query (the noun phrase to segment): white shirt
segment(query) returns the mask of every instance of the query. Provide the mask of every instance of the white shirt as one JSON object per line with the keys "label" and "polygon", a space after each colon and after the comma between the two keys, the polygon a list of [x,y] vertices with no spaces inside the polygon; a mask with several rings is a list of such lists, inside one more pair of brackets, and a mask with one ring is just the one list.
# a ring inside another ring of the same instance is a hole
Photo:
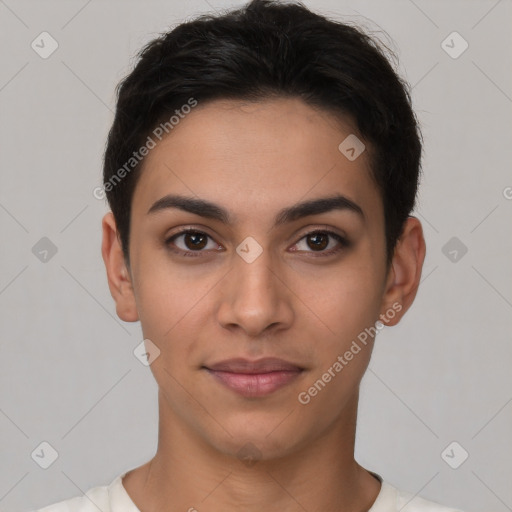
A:
{"label": "white shirt", "polygon": [[[140,512],[128,494],[122,483],[122,479],[128,471],[118,476],[108,485],[94,487],[87,491],[85,495],[62,501],[45,507],[32,512],[96,512],[100,511],[105,512]],[[381,489],[376,499],[368,512],[462,512],[457,509],[446,507],[435,502],[429,501],[404,491],[400,491],[382,479],[378,474],[371,472],[381,483]]]}

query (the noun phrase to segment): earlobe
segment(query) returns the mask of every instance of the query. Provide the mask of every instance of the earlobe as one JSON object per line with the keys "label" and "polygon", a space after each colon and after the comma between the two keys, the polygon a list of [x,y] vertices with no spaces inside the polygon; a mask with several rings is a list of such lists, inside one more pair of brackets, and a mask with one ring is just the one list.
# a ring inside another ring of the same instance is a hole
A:
{"label": "earlobe", "polygon": [[412,304],[418,290],[426,249],[421,222],[415,217],[410,216],[406,221],[402,234],[396,245],[383,297],[380,321],[389,326],[397,324]]}
{"label": "earlobe", "polygon": [[102,223],[102,255],[106,270],[109,288],[112,296],[116,304],[116,311],[119,318],[127,322],[134,322],[138,320],[135,297],[129,270],[126,265],[114,217],[112,212],[108,212],[103,218]]}

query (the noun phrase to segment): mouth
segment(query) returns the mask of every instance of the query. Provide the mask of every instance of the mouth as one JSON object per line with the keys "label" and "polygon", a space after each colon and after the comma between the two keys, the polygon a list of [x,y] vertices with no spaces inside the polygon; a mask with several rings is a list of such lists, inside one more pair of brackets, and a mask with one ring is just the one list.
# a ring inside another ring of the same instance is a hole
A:
{"label": "mouth", "polygon": [[304,372],[304,368],[295,364],[276,358],[266,358],[254,361],[239,358],[222,361],[211,365],[201,367],[204,369],[216,379],[216,381],[240,395],[247,397],[262,397],[270,394],[286,386],[296,379]]}

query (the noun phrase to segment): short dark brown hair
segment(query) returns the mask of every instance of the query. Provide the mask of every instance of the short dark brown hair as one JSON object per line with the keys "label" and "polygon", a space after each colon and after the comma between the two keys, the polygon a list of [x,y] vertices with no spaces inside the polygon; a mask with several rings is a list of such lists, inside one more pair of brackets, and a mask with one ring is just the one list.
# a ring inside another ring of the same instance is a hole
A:
{"label": "short dark brown hair", "polygon": [[148,43],[139,53],[135,69],[118,84],[116,114],[105,149],[103,176],[107,199],[115,218],[125,259],[129,266],[129,242],[131,203],[143,159],[134,160],[134,153],[146,143],[156,127],[167,121],[185,105],[190,105],[192,100],[201,104],[218,99],[262,100],[277,97],[298,97],[308,104],[353,122],[355,128],[369,150],[372,177],[378,186],[384,204],[386,251],[388,268],[405,222],[414,207],[421,170],[422,145],[420,128],[412,108],[408,84],[393,70],[384,50],[396,57],[385,45],[366,34],[359,28],[313,13],[300,2],[285,3],[269,0],[253,0],[244,7],[218,15],[203,15],[181,24]]}

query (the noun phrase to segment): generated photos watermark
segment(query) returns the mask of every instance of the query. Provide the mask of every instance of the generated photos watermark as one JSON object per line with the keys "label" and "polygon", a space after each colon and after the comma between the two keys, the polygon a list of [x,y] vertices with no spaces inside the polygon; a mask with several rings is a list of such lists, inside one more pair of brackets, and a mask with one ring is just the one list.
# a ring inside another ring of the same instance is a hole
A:
{"label": "generated photos watermark", "polygon": [[[362,348],[360,344],[366,346],[369,338],[373,339],[376,335],[385,325],[380,321],[377,321],[374,326],[368,327],[359,333],[356,340],[353,340],[350,347],[343,355],[339,355],[334,363],[324,372],[320,378],[315,381],[313,385],[306,390],[299,393],[298,398],[299,403],[303,405],[310,403],[311,399],[324,389],[326,385],[342,371],[354,358],[357,354],[361,352]],[[396,313],[402,311],[402,306],[399,302],[395,302],[386,312],[380,315],[380,320],[391,320],[395,317]]]}
{"label": "generated photos watermark", "polygon": [[133,152],[131,157],[125,162],[123,166],[119,168],[113,176],[101,186],[95,187],[93,191],[93,195],[96,199],[103,200],[106,196],[106,192],[109,192],[127,176],[149,153],[153,149],[156,147],[157,141],[161,141],[163,137],[171,132],[199,102],[191,96],[187,101],[180,109],[175,109],[174,114],[168,120],[159,124],[147,138],[145,142],[138,150]]}

